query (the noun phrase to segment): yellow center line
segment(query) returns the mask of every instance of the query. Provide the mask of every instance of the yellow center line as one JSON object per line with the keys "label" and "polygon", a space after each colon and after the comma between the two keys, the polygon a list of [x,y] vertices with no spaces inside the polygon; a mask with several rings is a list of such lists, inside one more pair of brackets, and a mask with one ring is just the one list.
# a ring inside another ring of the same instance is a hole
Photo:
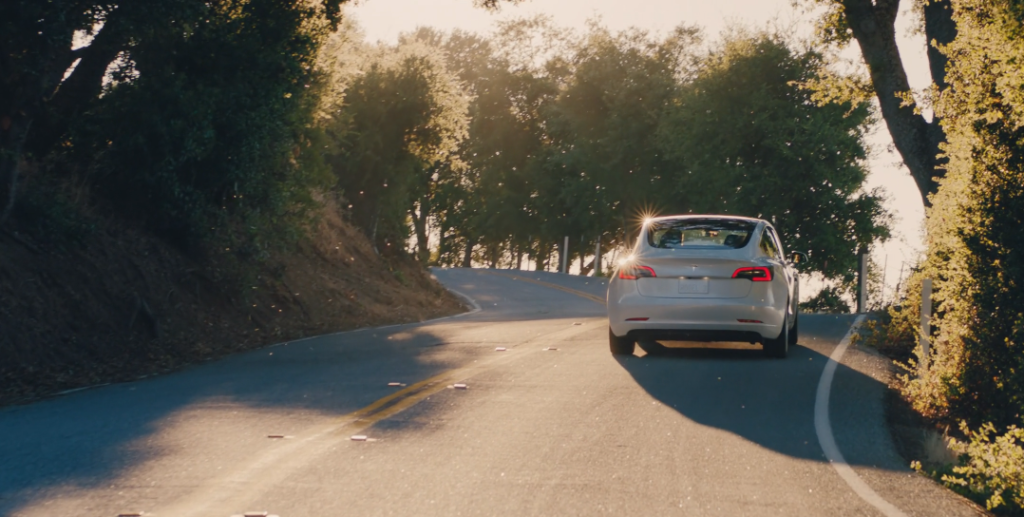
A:
{"label": "yellow center line", "polygon": [[[343,440],[403,411],[444,390],[454,381],[470,378],[516,356],[515,354],[498,354],[491,358],[469,365],[445,371],[385,396],[362,408],[313,427],[294,439],[279,444],[221,478],[205,482],[201,488],[166,508],[161,509],[161,515],[190,516],[202,516],[233,511],[259,498],[269,488],[283,481],[294,472],[300,469]],[[521,342],[516,347],[543,340],[557,342],[604,324],[603,319],[545,335],[532,337]],[[565,291],[602,303],[600,299],[587,293],[528,279],[524,280]]]}

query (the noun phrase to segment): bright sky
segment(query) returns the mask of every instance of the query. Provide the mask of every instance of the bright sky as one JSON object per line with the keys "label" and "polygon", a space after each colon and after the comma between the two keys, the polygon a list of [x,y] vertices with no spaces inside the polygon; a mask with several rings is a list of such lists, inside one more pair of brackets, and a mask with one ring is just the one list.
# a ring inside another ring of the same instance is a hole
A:
{"label": "bright sky", "polygon": [[[772,23],[791,29],[802,37],[810,37],[811,29],[808,16],[793,8],[790,0],[529,0],[517,6],[504,6],[497,14],[473,6],[472,0],[359,0],[347,10],[363,29],[368,40],[395,43],[400,33],[410,31],[421,25],[446,30],[457,28],[482,33],[490,32],[496,20],[545,14],[551,16],[558,25],[582,30],[587,19],[599,17],[603,24],[614,30],[636,27],[663,33],[682,23],[701,26],[709,37],[714,37],[728,26],[737,24],[758,27]],[[873,152],[867,188],[883,187],[889,198],[887,207],[895,215],[894,238],[873,256],[879,265],[886,265],[886,284],[890,290],[896,285],[902,264],[909,268],[922,248],[923,207],[913,181],[905,168],[900,165],[900,156],[891,150],[892,142],[884,126],[880,122],[870,140]],[[924,89],[929,82],[924,36],[912,34],[909,13],[902,12],[897,22],[900,50],[913,89]]]}

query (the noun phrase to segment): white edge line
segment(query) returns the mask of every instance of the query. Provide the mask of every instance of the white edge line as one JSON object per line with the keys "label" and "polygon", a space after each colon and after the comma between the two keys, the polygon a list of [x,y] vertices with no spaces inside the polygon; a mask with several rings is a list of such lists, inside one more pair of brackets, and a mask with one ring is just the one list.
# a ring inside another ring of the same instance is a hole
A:
{"label": "white edge line", "polygon": [[[440,318],[438,319],[445,319],[472,314],[473,314],[482,310],[478,303],[471,297],[466,294],[456,290],[452,289],[447,289],[451,292],[463,298],[470,303],[473,308],[472,310],[466,313],[459,314]],[[430,321],[436,321],[435,319]]]}
{"label": "white edge line", "polygon": [[908,517],[903,512],[876,493],[852,468],[845,460],[835,441],[829,417],[829,402],[832,382],[839,363],[850,344],[852,337],[866,318],[863,314],[857,317],[840,343],[833,351],[823,371],[817,388],[814,413],[815,430],[821,447],[830,464],[847,485],[862,499],[876,508],[888,517]]}

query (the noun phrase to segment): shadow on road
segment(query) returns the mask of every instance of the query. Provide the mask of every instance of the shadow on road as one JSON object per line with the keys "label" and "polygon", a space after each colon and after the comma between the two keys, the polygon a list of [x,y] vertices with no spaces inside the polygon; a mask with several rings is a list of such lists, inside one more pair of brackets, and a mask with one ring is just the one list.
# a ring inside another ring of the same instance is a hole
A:
{"label": "shadow on road", "polygon": [[[813,461],[826,461],[819,444],[814,426],[814,408],[817,386],[828,358],[807,345],[791,347],[789,357],[782,360],[765,358],[759,345],[713,345],[689,344],[679,349],[679,343],[666,343],[669,347],[647,355],[618,358],[619,363],[651,396],[694,422],[727,431],[780,454]],[[834,433],[849,463],[904,470],[891,449],[882,413],[881,395],[888,387],[872,377],[841,364],[837,368],[830,404],[830,415]],[[822,340],[836,345],[849,324],[837,325],[833,316],[806,317],[807,327],[803,332],[802,343]]]}
{"label": "shadow on road", "polygon": [[[214,473],[223,452],[234,451],[234,457],[244,457],[273,445],[270,433],[293,434],[326,415],[346,415],[396,391],[388,382],[413,382],[438,374],[465,360],[472,350],[454,345],[428,328],[400,328],[364,331],[288,343],[185,369],[170,375],[111,386],[21,406],[0,409],[0,515],[10,515],[31,503],[66,496],[80,489],[111,489],[122,484],[164,484],[161,472],[134,471],[148,462],[170,458],[168,480],[183,471],[196,473],[197,480]],[[173,456],[184,451],[191,464],[176,463]]]}
{"label": "shadow on road", "polygon": [[[528,333],[547,326],[571,325],[576,319],[604,316],[603,307],[561,291],[538,296],[546,288],[491,275],[465,275],[461,287],[485,308],[480,313],[431,326],[415,324],[325,336],[250,352],[186,369],[175,374],[102,388],[25,406],[0,408],[0,515],[80,489],[112,489],[119,484],[164,483],[160,473],[135,471],[148,462],[170,457],[182,451],[208,459],[195,465],[171,465],[202,479],[212,472],[217,456],[240,457],[268,448],[268,433],[297,433],[326,415],[345,415],[394,392],[387,382],[415,382],[467,363],[506,339],[518,339],[485,322],[531,321]],[[809,348],[797,346],[788,360],[765,360],[757,347],[735,350],[693,349],[671,350],[660,356],[619,358],[619,364],[651,395],[693,421],[729,431],[782,454],[824,462],[813,428],[814,391],[826,358]],[[877,381],[841,366],[839,378],[865,392],[880,389]],[[834,328],[845,331],[846,325],[824,325],[817,332],[811,323],[804,334],[838,342]],[[254,425],[251,409],[258,410],[264,419]],[[408,423],[385,421],[376,425],[402,427]],[[845,420],[833,410],[834,427]],[[853,461],[872,461],[855,456]]]}
{"label": "shadow on road", "polygon": [[[483,311],[434,324],[417,323],[316,337],[245,353],[185,369],[169,375],[96,389],[26,405],[0,408],[0,515],[9,515],[28,504],[65,495],[79,489],[108,489],[121,483],[163,483],[159,472],[140,481],[137,469],[153,461],[173,458],[178,452],[189,458],[206,457],[197,465],[173,465],[168,468],[194,472],[201,480],[221,455],[241,457],[269,446],[268,433],[294,434],[326,415],[337,416],[351,413],[397,391],[388,382],[413,383],[467,363],[525,332],[506,333],[494,329],[493,323],[531,321],[527,335],[541,328],[571,326],[573,322],[605,315],[601,305],[564,292],[479,271],[460,271],[450,285],[476,299]],[[263,417],[254,423],[253,409]],[[380,425],[405,425],[386,421]]]}

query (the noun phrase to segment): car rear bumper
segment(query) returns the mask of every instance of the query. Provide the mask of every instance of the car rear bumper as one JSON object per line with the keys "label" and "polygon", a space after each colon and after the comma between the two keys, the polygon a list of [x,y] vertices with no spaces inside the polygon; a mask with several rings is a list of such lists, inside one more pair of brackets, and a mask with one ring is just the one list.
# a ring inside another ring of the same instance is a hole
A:
{"label": "car rear bumper", "polygon": [[771,295],[733,299],[680,299],[645,297],[624,285],[625,289],[609,289],[608,307],[609,325],[614,335],[647,340],[711,341],[761,342],[765,339],[774,339],[781,333],[785,312],[785,301],[777,303]]}
{"label": "car rear bumper", "polygon": [[636,341],[682,341],[715,342],[719,341],[760,343],[764,338],[759,332],[747,330],[714,330],[680,329],[675,330],[667,329],[635,329],[627,332],[627,337]]}

